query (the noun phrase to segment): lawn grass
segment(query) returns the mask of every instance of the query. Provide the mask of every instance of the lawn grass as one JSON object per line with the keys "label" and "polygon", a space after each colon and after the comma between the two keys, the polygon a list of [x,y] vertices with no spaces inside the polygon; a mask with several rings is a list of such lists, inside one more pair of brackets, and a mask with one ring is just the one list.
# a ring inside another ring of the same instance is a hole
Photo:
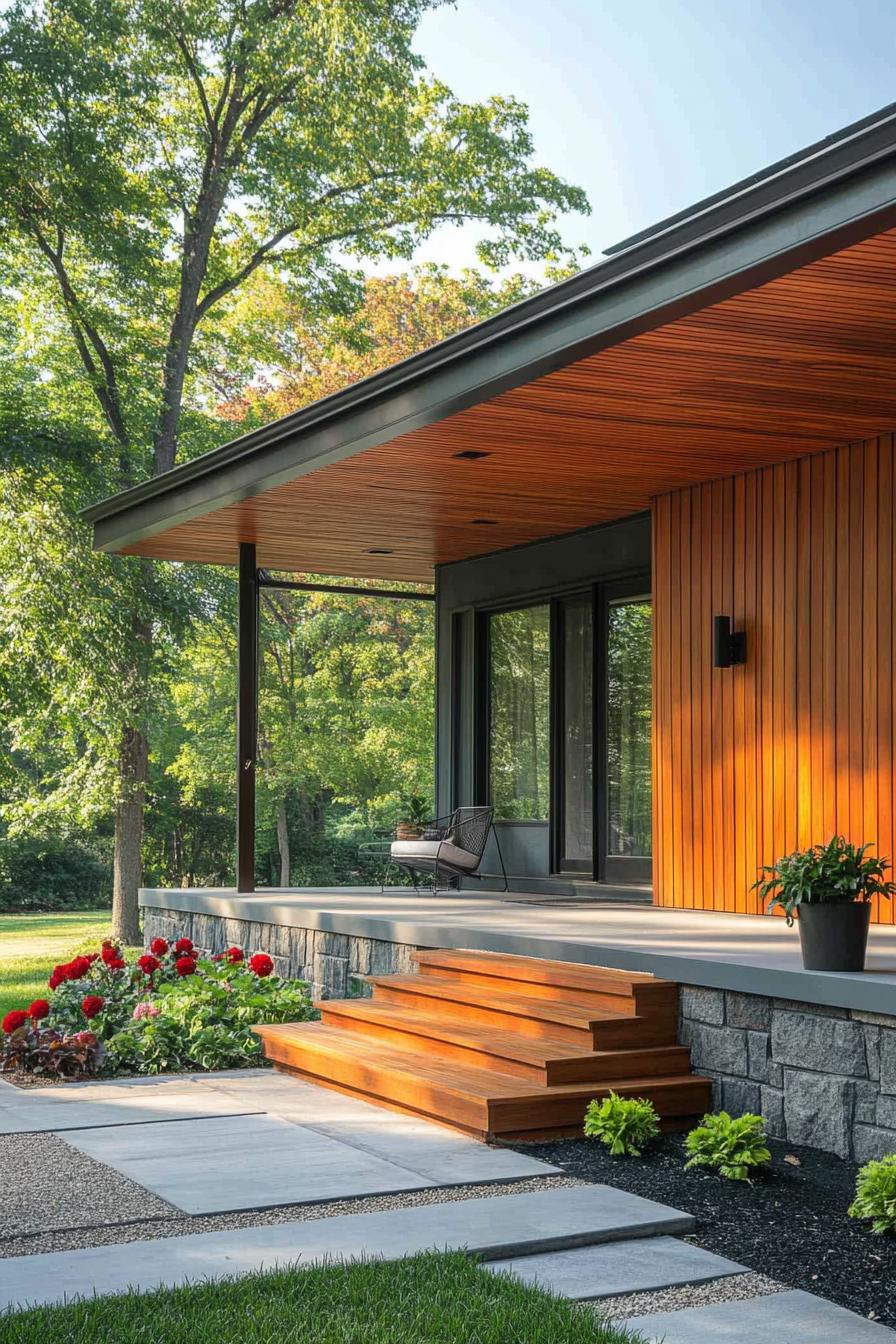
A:
{"label": "lawn grass", "polygon": [[629,1344],[637,1338],[619,1327],[602,1322],[591,1310],[484,1270],[462,1253],[427,1253],[394,1262],[370,1261],[277,1271],[179,1288],[101,1298],[0,1317],[0,1344],[192,1344],[363,1344]]}
{"label": "lawn grass", "polygon": [[111,923],[111,910],[95,910],[38,914],[0,914],[0,1019],[11,1009],[26,1008],[36,998],[46,996],[48,978],[54,964],[68,960],[79,950],[95,950],[103,938],[109,935]]}

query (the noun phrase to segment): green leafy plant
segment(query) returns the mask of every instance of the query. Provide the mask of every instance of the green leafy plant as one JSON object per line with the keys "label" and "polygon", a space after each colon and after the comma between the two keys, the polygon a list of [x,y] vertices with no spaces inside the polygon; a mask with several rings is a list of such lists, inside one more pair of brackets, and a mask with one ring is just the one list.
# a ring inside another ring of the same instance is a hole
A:
{"label": "green leafy plant", "polygon": [[35,1072],[55,1072],[71,1077],[97,1072],[146,1074],[245,1067],[262,1062],[261,1041],[251,1028],[257,1025],[308,1020],[315,1015],[305,981],[280,978],[275,972],[273,958],[260,952],[248,957],[235,945],[213,958],[202,958],[187,937],[170,942],[156,937],[149,952],[133,958],[108,939],[99,950],[55,967],[48,983],[49,997],[8,1013],[1,1024],[0,1067]]}
{"label": "green leafy plant", "polygon": [[777,860],[775,864],[762,867],[760,876],[752,887],[768,905],[769,912],[778,905],[784,910],[788,925],[793,924],[794,914],[800,904],[839,904],[857,901],[869,901],[873,895],[891,897],[896,891],[896,883],[886,881],[884,875],[891,866],[888,860],[868,855],[870,844],[857,847],[847,842],[843,836],[834,835],[826,845],[816,845],[806,850],[796,851]]}
{"label": "green leafy plant", "polygon": [[848,1211],[851,1217],[871,1220],[871,1229],[874,1234],[896,1233],[896,1152],[878,1160],[869,1162],[861,1168],[857,1176],[856,1197]]}
{"label": "green leafy plant", "polygon": [[690,1158],[686,1165],[686,1169],[696,1166],[707,1166],[730,1180],[748,1180],[752,1171],[770,1164],[771,1154],[767,1146],[764,1122],[761,1117],[748,1113],[734,1119],[725,1110],[715,1114],[705,1115],[701,1124],[688,1134],[685,1142]]}
{"label": "green leafy plant", "polygon": [[585,1136],[595,1137],[608,1146],[612,1155],[640,1156],[642,1147],[659,1135],[659,1119],[653,1104],[645,1098],[622,1098],[611,1091],[603,1101],[592,1100],[587,1108],[584,1126]]}

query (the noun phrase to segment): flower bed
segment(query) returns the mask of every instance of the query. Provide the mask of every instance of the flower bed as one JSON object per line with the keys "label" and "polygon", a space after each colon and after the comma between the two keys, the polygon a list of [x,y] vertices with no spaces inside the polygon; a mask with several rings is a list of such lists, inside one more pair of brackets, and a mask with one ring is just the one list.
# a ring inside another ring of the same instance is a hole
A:
{"label": "flower bed", "polygon": [[48,983],[48,997],[8,1013],[2,1023],[0,1070],[71,1079],[100,1075],[150,1075],[163,1072],[206,1071],[254,1066],[261,1062],[261,1042],[250,1030],[254,1025],[307,1020],[314,1015],[306,982],[277,977],[271,957],[260,951],[248,957],[236,946],[211,959],[201,958],[190,940],[184,937],[171,944],[158,937],[147,952],[129,964],[110,940],[96,952],[54,967]]}

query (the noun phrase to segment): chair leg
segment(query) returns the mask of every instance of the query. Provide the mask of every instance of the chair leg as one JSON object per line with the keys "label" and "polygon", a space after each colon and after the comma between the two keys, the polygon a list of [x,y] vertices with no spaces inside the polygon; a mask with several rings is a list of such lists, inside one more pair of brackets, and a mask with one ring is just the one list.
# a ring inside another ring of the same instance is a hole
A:
{"label": "chair leg", "polygon": [[497,829],[493,826],[493,832],[502,872],[504,886],[503,887],[504,892],[509,891],[509,884]]}

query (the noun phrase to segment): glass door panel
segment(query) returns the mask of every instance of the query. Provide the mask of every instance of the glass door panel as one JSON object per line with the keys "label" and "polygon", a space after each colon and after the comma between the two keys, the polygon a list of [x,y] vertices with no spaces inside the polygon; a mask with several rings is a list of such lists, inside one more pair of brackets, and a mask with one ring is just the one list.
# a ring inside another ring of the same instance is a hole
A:
{"label": "glass door panel", "polygon": [[550,783],[550,606],[541,605],[493,614],[489,623],[488,747],[489,792],[497,820],[547,821],[549,817]]}
{"label": "glass door panel", "polygon": [[592,594],[588,593],[561,602],[558,635],[560,662],[560,680],[559,731],[556,741],[560,758],[561,777],[559,794],[562,814],[558,865],[559,871],[592,874],[594,862],[593,775],[593,659],[594,631]]}
{"label": "glass door panel", "polygon": [[608,881],[650,881],[652,842],[651,754],[652,704],[652,603],[648,596],[613,599],[607,605],[606,658],[606,844],[605,875]]}

